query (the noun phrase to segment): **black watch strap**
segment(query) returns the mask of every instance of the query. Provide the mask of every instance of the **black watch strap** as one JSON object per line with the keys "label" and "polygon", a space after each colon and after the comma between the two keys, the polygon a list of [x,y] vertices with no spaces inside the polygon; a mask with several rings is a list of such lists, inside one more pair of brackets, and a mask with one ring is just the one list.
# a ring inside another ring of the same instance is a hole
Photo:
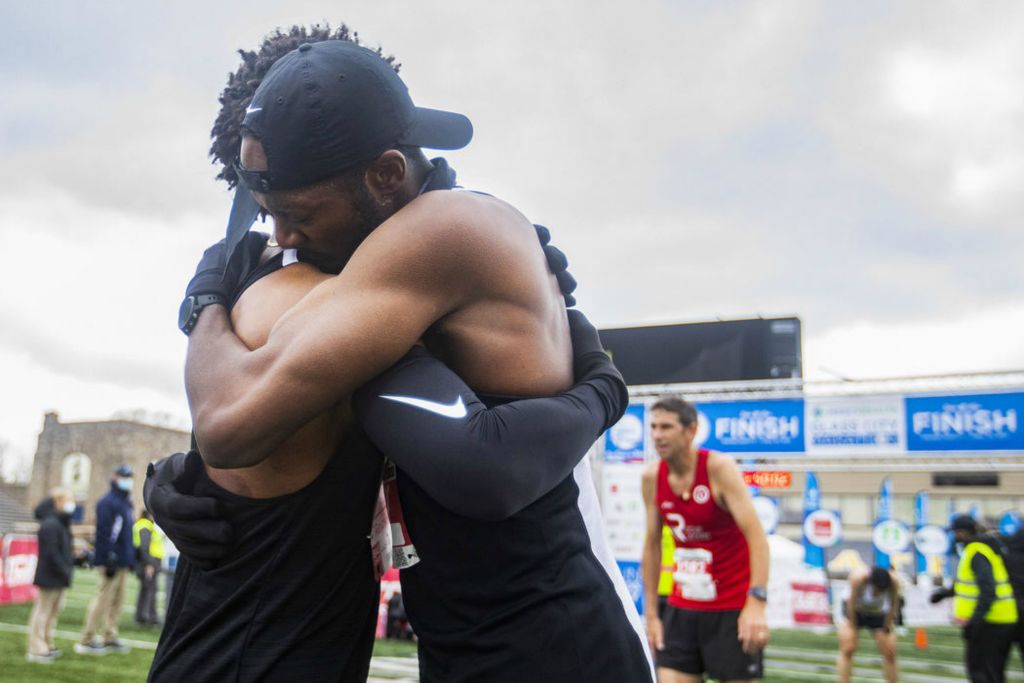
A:
{"label": "black watch strap", "polygon": [[203,294],[186,297],[182,304],[179,314],[179,327],[186,336],[190,335],[196,324],[200,313],[205,307],[215,304],[224,304],[224,299],[220,294],[212,293],[210,294]]}
{"label": "black watch strap", "polygon": [[768,596],[767,592],[765,588],[761,586],[754,586],[749,589],[748,595],[762,602],[767,602]]}

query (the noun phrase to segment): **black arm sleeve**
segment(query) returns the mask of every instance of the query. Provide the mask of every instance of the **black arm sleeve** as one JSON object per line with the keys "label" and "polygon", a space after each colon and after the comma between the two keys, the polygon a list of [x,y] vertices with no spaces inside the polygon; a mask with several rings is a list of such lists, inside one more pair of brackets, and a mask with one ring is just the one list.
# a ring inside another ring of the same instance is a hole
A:
{"label": "black arm sleeve", "polygon": [[353,402],[358,420],[378,448],[440,504],[459,514],[485,520],[505,519],[538,499],[567,477],[604,429],[618,421],[629,399],[621,376],[600,348],[595,350],[581,339],[579,316],[573,336],[578,383],[565,393],[548,397],[522,399],[488,409],[456,374],[421,347],[414,348],[401,361],[358,391]]}
{"label": "black arm sleeve", "polygon": [[992,568],[990,562],[981,553],[976,553],[971,559],[971,566],[979,592],[975,609],[971,621],[977,623],[983,622],[996,597],[996,585]]}

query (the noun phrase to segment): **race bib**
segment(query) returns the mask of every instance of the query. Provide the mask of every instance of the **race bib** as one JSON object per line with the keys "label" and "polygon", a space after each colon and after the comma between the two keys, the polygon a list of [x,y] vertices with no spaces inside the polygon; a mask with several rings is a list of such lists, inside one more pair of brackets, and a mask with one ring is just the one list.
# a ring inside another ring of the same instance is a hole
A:
{"label": "race bib", "polygon": [[419,557],[406,527],[397,488],[396,473],[395,465],[389,461],[385,461],[384,472],[382,478],[382,484],[388,518],[390,525],[392,544],[392,564],[400,570],[413,566],[419,562]]}
{"label": "race bib", "polygon": [[676,570],[673,577],[680,588],[681,596],[685,599],[696,601],[714,601],[717,597],[717,590],[710,569],[713,559],[713,555],[709,550],[701,548],[677,548],[675,554]]}
{"label": "race bib", "polygon": [[375,577],[378,581],[392,565],[393,561],[392,555],[393,551],[392,535],[383,486],[380,486],[372,524],[370,537],[371,545],[371,553],[374,564]]}

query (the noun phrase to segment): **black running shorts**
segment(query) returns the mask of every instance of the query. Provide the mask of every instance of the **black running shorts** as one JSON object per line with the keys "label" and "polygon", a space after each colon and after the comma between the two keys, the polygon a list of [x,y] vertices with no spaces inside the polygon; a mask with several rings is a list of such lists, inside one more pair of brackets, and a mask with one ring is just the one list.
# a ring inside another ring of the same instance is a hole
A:
{"label": "black running shorts", "polygon": [[856,628],[870,630],[870,631],[885,630],[885,625],[886,615],[879,613],[866,613],[857,611],[855,615],[856,617]]}
{"label": "black running shorts", "polygon": [[665,649],[655,653],[656,666],[667,668],[690,674],[706,673],[708,677],[720,680],[736,680],[757,679],[763,676],[762,652],[751,655],[744,652],[737,635],[738,610],[722,611],[702,611],[681,609],[668,604],[663,620]]}

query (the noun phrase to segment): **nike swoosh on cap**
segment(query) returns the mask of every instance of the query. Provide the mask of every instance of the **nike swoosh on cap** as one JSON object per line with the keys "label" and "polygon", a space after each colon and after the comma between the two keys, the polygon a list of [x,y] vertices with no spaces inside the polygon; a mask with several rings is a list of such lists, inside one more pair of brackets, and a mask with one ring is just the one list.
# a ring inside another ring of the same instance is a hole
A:
{"label": "nike swoosh on cap", "polygon": [[446,404],[415,397],[392,395],[381,395],[380,398],[394,401],[402,403],[434,413],[448,418],[457,419],[465,417],[468,412],[461,396],[451,404]]}
{"label": "nike swoosh on cap", "polygon": [[262,107],[253,107],[250,105],[246,110],[245,114],[248,114],[258,112],[262,110]]}

